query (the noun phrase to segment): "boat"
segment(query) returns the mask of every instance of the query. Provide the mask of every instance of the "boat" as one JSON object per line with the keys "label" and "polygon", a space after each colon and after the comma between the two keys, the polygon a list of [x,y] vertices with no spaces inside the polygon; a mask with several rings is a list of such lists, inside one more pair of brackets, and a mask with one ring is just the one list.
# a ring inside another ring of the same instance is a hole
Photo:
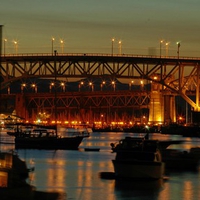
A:
{"label": "boat", "polygon": [[163,162],[165,162],[166,169],[169,171],[170,170],[198,170],[200,158],[200,148],[198,147],[193,147],[188,150],[170,149],[163,149],[161,152],[163,160]]}
{"label": "boat", "polygon": [[79,130],[80,129],[70,129],[70,131],[63,132],[59,134],[54,130],[47,129],[41,128],[37,128],[30,130],[21,130],[17,127],[17,131],[15,134],[15,148],[18,149],[22,148],[25,149],[51,149],[58,150],[56,149],[69,150],[77,150],[82,140],[90,135],[86,128],[84,131],[83,129]]}
{"label": "boat", "polygon": [[96,151],[96,152],[101,150],[99,149],[101,148],[84,148],[85,151]]}
{"label": "boat", "polygon": [[143,138],[127,137],[125,137],[125,139],[120,140],[117,144],[111,143],[111,147],[112,151],[116,153],[116,157],[112,161],[114,168],[116,179],[143,179],[154,180],[161,179],[164,177],[165,165],[163,161],[162,163],[162,159],[160,151],[158,147],[158,141],[156,140],[151,140]]}
{"label": "boat", "polygon": [[178,135],[182,135],[184,137],[200,137],[200,126],[195,124],[190,124],[186,125],[174,123],[171,123],[171,124],[163,126],[161,126],[161,133],[163,134]]}
{"label": "boat", "polygon": [[16,152],[12,151],[8,152],[0,152],[0,188],[1,200],[8,200],[12,199],[19,200],[35,200],[42,199],[55,200],[59,199],[62,195],[61,193],[55,192],[37,191],[35,187],[26,182],[29,177],[29,173],[34,171],[34,167],[30,168],[27,168],[26,162],[20,159]]}

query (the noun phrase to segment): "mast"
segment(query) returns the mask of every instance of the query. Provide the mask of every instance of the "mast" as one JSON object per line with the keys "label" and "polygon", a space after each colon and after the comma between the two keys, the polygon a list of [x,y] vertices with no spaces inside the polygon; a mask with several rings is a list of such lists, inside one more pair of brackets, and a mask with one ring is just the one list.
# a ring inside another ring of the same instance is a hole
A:
{"label": "mast", "polygon": [[56,59],[57,52],[55,49],[54,54],[54,112],[55,126],[56,124],[55,129],[56,135],[57,137],[57,74]]}

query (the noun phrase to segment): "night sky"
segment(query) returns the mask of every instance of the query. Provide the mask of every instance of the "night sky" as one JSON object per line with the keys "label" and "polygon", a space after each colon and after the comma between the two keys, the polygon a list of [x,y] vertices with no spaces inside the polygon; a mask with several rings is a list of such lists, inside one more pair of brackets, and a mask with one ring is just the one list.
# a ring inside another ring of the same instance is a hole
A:
{"label": "night sky", "polygon": [[[162,55],[176,56],[177,50],[177,46],[176,42],[181,42],[180,52],[180,56],[187,56],[200,57],[200,25],[199,21],[200,17],[200,0],[123,0],[30,0],[1,0],[0,5],[0,24],[4,25],[3,32],[3,39],[7,38],[5,49],[6,53],[12,54],[16,52],[14,41],[17,41],[17,53],[51,53],[52,45],[52,37],[56,38],[53,45],[58,52],[61,52],[61,48],[60,39],[64,41],[63,53],[111,53],[111,39],[115,37],[114,48],[114,53],[119,53],[119,46],[118,42],[122,40],[122,54],[128,54],[147,55],[152,54],[159,55],[160,47],[160,40],[164,39],[165,41],[162,45]],[[169,42],[168,53],[167,52],[165,42]]]}

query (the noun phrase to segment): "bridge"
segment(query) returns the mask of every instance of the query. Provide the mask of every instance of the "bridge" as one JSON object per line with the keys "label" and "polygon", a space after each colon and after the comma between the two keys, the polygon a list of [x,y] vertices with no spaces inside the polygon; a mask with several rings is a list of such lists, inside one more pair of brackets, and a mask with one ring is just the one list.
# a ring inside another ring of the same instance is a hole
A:
{"label": "bridge", "polygon": [[[9,94],[9,88],[19,80],[21,83],[21,97],[23,92],[23,85],[24,81],[32,78],[47,79],[54,79],[62,81],[79,80],[87,79],[90,87],[90,93],[87,93],[88,96],[93,95],[89,98],[94,100],[90,102],[95,102],[94,97],[99,101],[98,95],[111,95],[116,97],[118,93],[118,99],[124,99],[126,95],[128,99],[135,99],[135,102],[146,102],[146,106],[150,109],[150,113],[149,117],[150,121],[164,121],[169,118],[175,120],[174,105],[174,96],[180,95],[196,112],[200,111],[199,98],[199,81],[200,67],[199,69],[200,58],[185,57],[143,56],[133,55],[101,54],[58,54],[55,50],[55,54],[39,54],[5,55],[1,57],[0,74],[2,79],[1,86],[1,90],[8,88],[7,89]],[[127,83],[130,87],[125,91],[121,92],[117,90],[116,80],[117,80]],[[130,93],[131,89],[135,85],[141,85],[141,95],[134,94],[134,92]],[[110,87],[110,92],[105,93],[104,88],[104,80],[109,80],[111,80]],[[103,81],[97,88],[91,80],[100,79]],[[150,93],[146,91],[145,96],[143,86],[147,85],[151,85],[151,89]],[[81,80],[78,86],[76,95],[80,94],[82,85]],[[170,106],[167,116],[167,118],[165,109],[167,104]],[[122,103],[125,101],[119,100],[124,106],[128,104]],[[93,103],[95,106],[98,107],[99,103]],[[54,86],[49,85],[49,90]],[[30,104],[30,98],[26,95],[29,100],[28,104]],[[190,97],[195,95],[195,100]],[[62,102],[69,102],[70,99],[66,100]],[[40,96],[39,92],[35,90],[37,92],[37,96]],[[136,100],[140,95],[140,101]],[[143,99],[149,99],[147,102]],[[110,103],[108,103],[110,107],[112,107]],[[69,105],[65,105],[65,107],[69,107]],[[71,94],[72,99],[74,94]]]}

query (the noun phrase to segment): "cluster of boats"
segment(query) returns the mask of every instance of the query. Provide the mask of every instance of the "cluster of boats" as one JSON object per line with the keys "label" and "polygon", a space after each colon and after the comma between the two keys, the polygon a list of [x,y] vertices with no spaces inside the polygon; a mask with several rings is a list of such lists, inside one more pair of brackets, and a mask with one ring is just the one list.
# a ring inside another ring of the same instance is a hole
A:
{"label": "cluster of boats", "polygon": [[[26,165],[25,161],[21,160],[15,152],[0,152],[0,192],[2,200],[12,199],[21,200],[32,200],[43,199],[54,200],[59,199],[60,194],[56,192],[51,192],[37,191],[35,187],[27,183],[27,179],[29,178],[29,173],[34,170],[34,168],[28,169]],[[7,134],[15,137],[15,149],[23,148],[24,149],[28,148],[31,149],[52,149],[77,150],[84,137],[89,137],[90,134],[87,128],[78,128],[70,129],[66,132],[62,132],[58,134],[56,129],[47,129],[43,127],[32,127],[25,128],[20,124],[15,124],[15,128],[7,132]]]}
{"label": "cluster of boats", "polygon": [[[141,179],[139,180],[147,179],[152,180],[163,179],[165,176],[166,170],[171,169],[197,169],[199,165],[200,155],[200,147],[192,148],[188,151],[177,150],[168,148],[171,145],[184,143],[184,140],[163,140],[149,139],[149,132],[143,137],[126,137],[117,143],[111,143],[111,149],[113,153],[116,153],[115,159],[112,160],[114,171],[114,175],[115,179]],[[77,150],[84,137],[89,137],[90,134],[87,128],[83,129],[75,129],[71,130],[66,133],[58,135],[56,130],[45,129],[43,128],[28,129],[22,130],[18,125],[15,130],[7,134],[15,136],[15,145],[16,149],[19,148],[46,149],[64,149]],[[13,190],[12,195],[18,192],[23,195],[19,199],[29,199],[26,195],[34,197],[38,195],[45,195],[45,192],[36,192],[35,188],[26,183],[29,172],[35,169],[28,169],[25,162],[19,159],[15,153],[11,152],[0,152],[0,192],[8,196],[12,194],[9,192]],[[55,198],[58,194],[52,192],[52,194]],[[85,151],[91,151],[91,149],[85,149]],[[99,149],[95,149],[95,151],[99,151]],[[22,190],[26,192],[19,192]]]}
{"label": "cluster of boats", "polygon": [[191,148],[189,152],[187,151],[183,151],[166,148],[173,144],[180,144],[185,141],[178,140],[180,141],[165,140],[167,141],[151,140],[147,137],[141,138],[130,137],[126,137],[118,142],[117,144],[111,143],[111,147],[112,151],[116,153],[116,157],[112,161],[114,168],[115,178],[132,179],[162,179],[165,175],[166,170],[170,169],[193,170],[198,168],[200,157],[200,148],[196,147],[197,148]]}

